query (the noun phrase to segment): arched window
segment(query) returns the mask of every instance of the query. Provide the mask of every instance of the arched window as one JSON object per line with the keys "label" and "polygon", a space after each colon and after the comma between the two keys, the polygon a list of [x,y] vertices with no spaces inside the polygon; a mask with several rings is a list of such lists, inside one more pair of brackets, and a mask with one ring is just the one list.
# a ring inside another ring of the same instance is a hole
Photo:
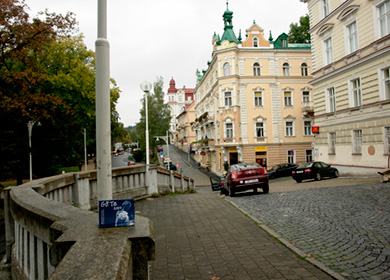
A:
{"label": "arched window", "polygon": [[256,62],[256,63],[253,64],[253,70],[254,76],[260,76],[261,74],[261,69],[260,64]]}
{"label": "arched window", "polygon": [[255,37],[253,39],[253,47],[258,47],[258,39],[259,38]]}
{"label": "arched window", "polygon": [[301,75],[304,76],[308,76],[308,67],[307,62],[306,64],[305,62],[301,64]]}
{"label": "arched window", "polygon": [[286,76],[290,76],[290,67],[289,63],[285,62],[284,64],[283,62],[283,75]]}
{"label": "arched window", "polygon": [[230,74],[230,65],[227,61],[225,64],[224,62],[223,69],[224,76],[229,76]]}

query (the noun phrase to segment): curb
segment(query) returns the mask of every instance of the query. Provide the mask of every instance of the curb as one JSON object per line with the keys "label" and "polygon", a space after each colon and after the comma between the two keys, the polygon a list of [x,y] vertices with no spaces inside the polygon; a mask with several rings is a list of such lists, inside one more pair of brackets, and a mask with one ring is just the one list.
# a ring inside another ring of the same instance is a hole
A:
{"label": "curb", "polygon": [[[277,240],[303,259],[309,262],[337,280],[346,280],[346,278],[330,269],[326,266],[312,257],[309,256],[305,253],[296,247],[292,245],[292,244],[282,237],[276,232],[270,228],[262,224],[262,222],[248,213],[248,212],[240,208],[238,205],[231,201],[227,200],[229,203],[247,216],[252,220],[262,229]],[[220,199],[224,199],[225,196],[220,196],[219,194]]]}

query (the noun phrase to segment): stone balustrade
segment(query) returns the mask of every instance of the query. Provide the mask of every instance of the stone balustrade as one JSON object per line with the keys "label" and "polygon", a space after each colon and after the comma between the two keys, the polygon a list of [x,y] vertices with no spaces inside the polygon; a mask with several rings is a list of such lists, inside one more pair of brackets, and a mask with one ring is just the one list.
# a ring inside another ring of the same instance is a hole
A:
{"label": "stone balustrade", "polygon": [[[12,279],[148,279],[148,261],[154,260],[154,245],[153,226],[150,220],[136,214],[134,227],[105,228],[98,228],[98,218],[97,177],[96,171],[85,172],[69,173],[33,181],[17,187],[10,187],[5,190],[6,251],[5,264],[11,265]],[[192,189],[195,187],[193,179],[181,175],[158,167],[151,164],[146,172],[146,166],[137,166],[114,168],[112,174],[113,199],[132,198],[136,200],[158,194]]]}

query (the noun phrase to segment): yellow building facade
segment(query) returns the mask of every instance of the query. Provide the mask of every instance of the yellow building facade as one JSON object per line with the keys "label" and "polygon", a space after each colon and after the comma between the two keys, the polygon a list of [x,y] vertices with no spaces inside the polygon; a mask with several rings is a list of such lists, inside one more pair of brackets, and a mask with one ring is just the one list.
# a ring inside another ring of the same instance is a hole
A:
{"label": "yellow building facade", "polygon": [[367,168],[387,168],[390,152],[390,0],[350,0],[346,1],[332,0],[304,0],[308,5],[310,18],[313,58],[313,89],[315,116],[315,125],[319,126],[320,134],[316,136],[315,151],[315,158],[330,163],[334,164]]}
{"label": "yellow building facade", "polygon": [[314,136],[312,135],[313,115],[313,104],[312,87],[310,86],[312,65],[310,45],[304,44],[291,44],[287,42],[288,36],[283,33],[274,41],[271,35],[268,41],[264,36],[264,30],[254,22],[246,31],[246,41],[241,40],[241,33],[237,39],[233,29],[233,12],[227,10],[223,15],[225,27],[222,38],[215,34],[213,38],[213,52],[212,59],[208,64],[208,69],[197,73],[198,81],[194,92],[196,119],[192,127],[197,136],[197,143],[193,145],[197,160],[204,166],[215,172],[222,172],[224,161],[231,165],[240,162],[257,162],[268,169],[277,164],[291,162],[298,163],[312,161]]}

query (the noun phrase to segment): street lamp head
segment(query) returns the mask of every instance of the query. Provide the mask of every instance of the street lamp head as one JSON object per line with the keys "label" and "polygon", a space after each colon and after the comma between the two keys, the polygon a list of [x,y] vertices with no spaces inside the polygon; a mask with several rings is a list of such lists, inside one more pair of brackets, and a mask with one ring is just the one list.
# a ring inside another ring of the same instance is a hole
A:
{"label": "street lamp head", "polygon": [[142,82],[140,86],[142,91],[146,92],[150,92],[150,91],[152,88],[152,84],[150,82],[146,81],[145,81],[143,82]]}

